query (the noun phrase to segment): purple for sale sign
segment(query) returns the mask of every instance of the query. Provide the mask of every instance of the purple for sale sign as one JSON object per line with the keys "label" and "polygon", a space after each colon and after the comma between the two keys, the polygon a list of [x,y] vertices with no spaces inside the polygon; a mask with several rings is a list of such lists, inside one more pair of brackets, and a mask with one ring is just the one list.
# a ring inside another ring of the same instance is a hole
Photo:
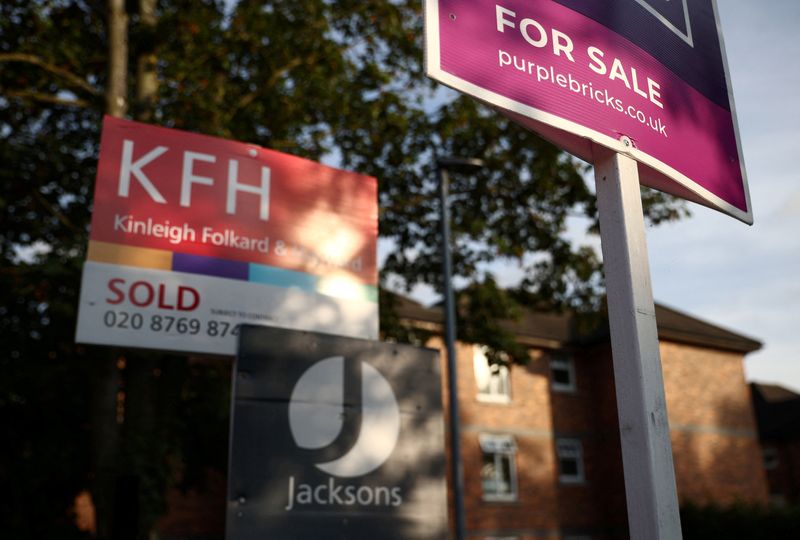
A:
{"label": "purple for sale sign", "polygon": [[741,156],[732,97],[714,0],[426,0],[426,71],[431,78],[484,101],[577,156],[592,162],[595,144],[629,155],[638,161],[643,184],[716,209],[751,224],[752,215],[743,160]]}

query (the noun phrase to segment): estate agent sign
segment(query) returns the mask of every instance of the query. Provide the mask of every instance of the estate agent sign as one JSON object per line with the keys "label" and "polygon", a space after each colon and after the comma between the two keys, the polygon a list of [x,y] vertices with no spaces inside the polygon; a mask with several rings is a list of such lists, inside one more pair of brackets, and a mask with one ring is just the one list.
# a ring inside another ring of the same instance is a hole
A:
{"label": "estate agent sign", "polygon": [[239,324],[252,323],[321,331],[374,339],[378,332],[376,248],[377,228],[377,180],[256,146],[106,117],[102,134],[89,247],[82,281],[77,342],[234,355]]}
{"label": "estate agent sign", "polygon": [[226,540],[250,540],[270,538],[358,539],[446,539],[448,535],[441,388],[438,353],[434,350],[306,332],[243,325],[235,373]]}
{"label": "estate agent sign", "polygon": [[429,77],[484,101],[581,158],[594,163],[593,142],[638,160],[642,183],[716,209],[749,223],[753,223],[748,190],[739,146],[732,97],[714,0],[426,0],[426,67]]}

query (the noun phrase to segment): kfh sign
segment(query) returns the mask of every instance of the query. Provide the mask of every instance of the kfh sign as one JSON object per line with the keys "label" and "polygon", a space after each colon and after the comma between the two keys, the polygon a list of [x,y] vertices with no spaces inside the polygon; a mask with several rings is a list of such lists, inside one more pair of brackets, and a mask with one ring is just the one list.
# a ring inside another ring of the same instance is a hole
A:
{"label": "kfh sign", "polygon": [[314,330],[374,339],[378,331],[376,247],[377,229],[377,180],[252,145],[106,117],[103,126],[88,255],[83,275],[77,336],[79,342],[234,355],[239,324],[246,323]]}
{"label": "kfh sign", "polygon": [[642,183],[716,209],[752,224],[750,201],[739,145],[732,97],[714,0],[470,0],[426,0],[426,67],[429,77],[484,101],[577,156],[595,163],[594,143],[634,158],[639,164]]}
{"label": "kfh sign", "polygon": [[264,538],[333,538],[444,539],[448,536],[439,361],[436,351],[401,345],[265,327],[242,326],[235,375],[226,539],[233,540]]}

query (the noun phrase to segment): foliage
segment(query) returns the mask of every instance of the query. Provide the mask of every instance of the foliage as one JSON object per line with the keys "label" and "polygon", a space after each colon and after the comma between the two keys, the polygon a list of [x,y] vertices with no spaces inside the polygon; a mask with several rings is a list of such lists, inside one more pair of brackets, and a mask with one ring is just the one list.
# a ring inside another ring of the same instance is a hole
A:
{"label": "foliage", "polygon": [[[585,215],[589,230],[596,227],[593,194],[583,177],[587,169],[535,135],[473,100],[435,89],[421,74],[421,18],[417,1],[365,1],[241,2],[227,14],[221,1],[161,1],[156,35],[145,34],[134,22],[130,36],[133,50],[155,47],[159,60],[159,94],[154,104],[154,119],[163,125],[243,140],[310,158],[332,160],[348,168],[375,175],[380,181],[381,235],[395,244],[384,265],[384,275],[398,278],[402,287],[439,283],[438,208],[433,170],[436,155],[458,155],[484,158],[484,170],[453,172],[452,203],[456,275],[479,284],[491,260],[518,261],[526,270],[521,289],[557,306],[583,307],[600,292],[599,262],[592,248],[572,245],[566,233],[570,217]],[[5,261],[12,261],[18,247],[43,243],[71,256],[80,256],[87,223],[104,80],[104,11],[97,1],[21,2],[4,2],[2,16],[0,108],[6,163],[16,164],[3,172],[3,209],[9,222],[1,244]],[[684,206],[650,191],[645,200],[651,222],[679,218]]]}
{"label": "foliage", "polygon": [[499,286],[491,276],[487,276],[483,281],[463,290],[459,296],[460,307],[457,322],[461,338],[468,342],[490,345],[488,357],[491,362],[502,362],[508,359],[523,363],[528,359],[526,347],[517,343],[516,337],[502,326],[503,322],[509,319],[515,319],[521,316],[521,310],[514,298]]}
{"label": "foliage", "polygon": [[[382,278],[408,290],[420,282],[440,287],[438,217],[434,165],[437,154],[484,158],[487,167],[479,171],[452,171],[452,201],[455,273],[467,284],[461,323],[464,338],[483,341],[500,351],[514,346],[495,321],[514,314],[520,303],[550,308],[594,306],[601,290],[599,260],[592,249],[572,244],[566,232],[572,216],[584,216],[590,230],[596,223],[593,195],[584,178],[586,168],[533,134],[477,102],[436,87],[422,75],[421,4],[418,0],[325,0],[279,1],[159,0],[155,33],[139,24],[134,2],[129,1],[131,52],[156,51],[159,89],[153,102],[130,104],[133,116],[148,107],[155,123],[249,142],[371,174],[379,178],[380,234],[395,246],[383,265]],[[0,508],[0,518],[9,537],[55,537],[58,526],[65,530],[72,496],[95,478],[88,439],[97,383],[96,363],[112,354],[99,348],[76,348],[73,339],[80,271],[86,244],[108,68],[107,7],[103,0],[4,0],[0,5],[0,218],[0,327],[1,351],[0,409],[9,455],[0,462],[0,485],[17,487],[57,517],[53,530],[19,502]],[[228,382],[219,366],[198,371],[184,360],[158,358],[150,368],[181,372],[157,383],[159,410],[165,415],[153,429],[165,440],[163,446],[142,445],[123,433],[126,449],[119,459],[131,468],[150,467],[158,457],[171,452],[190,465],[182,479],[190,483],[199,468],[225,461],[218,445],[226,426],[225,405],[215,400],[205,409],[191,389],[200,386],[217,397]],[[515,261],[526,270],[519,291],[501,291],[486,264],[496,260]],[[682,216],[683,206],[656,193],[645,198],[652,223]],[[144,505],[156,513],[164,501],[157,500],[170,476],[145,471],[154,500]],[[56,472],[47,464],[68,462]]]}

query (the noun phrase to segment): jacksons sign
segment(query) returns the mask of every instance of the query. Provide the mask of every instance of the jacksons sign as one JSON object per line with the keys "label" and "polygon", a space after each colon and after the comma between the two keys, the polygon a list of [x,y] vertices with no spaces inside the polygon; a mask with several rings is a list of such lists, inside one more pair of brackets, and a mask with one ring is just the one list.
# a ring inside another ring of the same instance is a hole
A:
{"label": "jacksons sign", "polygon": [[77,340],[83,342],[234,355],[239,324],[262,323],[285,327],[317,330],[368,338],[377,338],[377,180],[256,146],[106,117],[102,134],[89,247],[82,283]]}
{"label": "jacksons sign", "polygon": [[732,97],[714,0],[482,0],[426,0],[426,70],[430,77],[492,105],[505,114],[581,158],[593,162],[594,143],[631,156],[639,162],[642,184],[712,207],[747,223],[753,223],[749,195],[739,144]]}
{"label": "jacksons sign", "polygon": [[226,533],[227,540],[262,538],[306,538],[323,539],[358,538],[441,540],[448,538],[446,485],[444,471],[444,427],[442,413],[438,352],[409,346],[273,328],[243,326],[236,363]]}

